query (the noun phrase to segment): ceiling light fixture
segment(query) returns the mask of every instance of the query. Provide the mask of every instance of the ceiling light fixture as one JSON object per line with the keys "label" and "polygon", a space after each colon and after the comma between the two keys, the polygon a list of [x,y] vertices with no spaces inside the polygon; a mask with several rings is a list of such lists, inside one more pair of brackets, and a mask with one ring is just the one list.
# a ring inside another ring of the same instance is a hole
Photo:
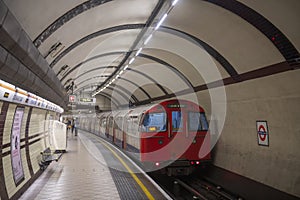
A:
{"label": "ceiling light fixture", "polygon": [[165,14],[164,15],[155,28],[155,30],[157,30],[163,22],[167,16],[167,13]]}
{"label": "ceiling light fixture", "polygon": [[135,56],[138,56],[142,50],[142,48],[140,48],[137,52]]}
{"label": "ceiling light fixture", "polygon": [[152,37],[152,33],[151,36],[150,34],[146,40],[145,39],[144,45],[145,45],[149,42]]}
{"label": "ceiling light fixture", "polygon": [[173,7],[178,1],[179,0],[174,0],[172,4]]}
{"label": "ceiling light fixture", "polygon": [[129,64],[132,64],[135,59],[135,57],[131,58],[131,60],[129,62]]}

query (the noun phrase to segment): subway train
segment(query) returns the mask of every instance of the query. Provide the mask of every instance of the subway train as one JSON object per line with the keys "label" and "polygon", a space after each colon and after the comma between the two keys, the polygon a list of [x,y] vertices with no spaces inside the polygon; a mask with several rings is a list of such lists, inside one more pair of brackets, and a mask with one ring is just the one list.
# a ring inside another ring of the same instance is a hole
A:
{"label": "subway train", "polygon": [[[156,170],[171,175],[188,175],[192,173],[196,167],[208,165],[211,161],[210,148],[210,138],[208,130],[208,123],[206,118],[204,109],[191,101],[174,99],[153,104],[141,106],[133,108],[108,112],[103,112],[91,119],[90,117],[82,117],[79,119],[81,128],[103,137],[123,150],[140,162],[147,171]],[[203,157],[199,156],[200,150],[208,153]]]}

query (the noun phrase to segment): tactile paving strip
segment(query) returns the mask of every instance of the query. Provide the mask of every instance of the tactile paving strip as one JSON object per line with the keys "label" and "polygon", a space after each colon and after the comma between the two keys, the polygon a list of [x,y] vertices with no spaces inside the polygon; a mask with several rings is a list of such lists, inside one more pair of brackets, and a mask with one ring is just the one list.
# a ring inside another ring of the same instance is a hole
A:
{"label": "tactile paving strip", "polygon": [[129,173],[124,172],[114,169],[110,168],[110,170],[111,174],[116,186],[119,193],[120,198],[123,200],[135,200],[148,199],[145,195],[141,190],[135,181],[131,176]]}

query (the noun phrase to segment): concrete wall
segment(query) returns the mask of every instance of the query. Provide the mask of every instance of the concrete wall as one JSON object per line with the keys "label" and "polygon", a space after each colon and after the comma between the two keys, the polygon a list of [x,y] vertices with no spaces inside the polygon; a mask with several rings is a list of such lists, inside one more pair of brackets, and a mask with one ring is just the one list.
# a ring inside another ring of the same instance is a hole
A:
{"label": "concrete wall", "polygon": [[97,95],[95,96],[96,98],[96,105],[98,105],[100,110],[106,111],[107,110],[111,110],[115,108],[115,105],[111,103],[111,102],[108,98],[101,96]]}
{"label": "concrete wall", "polygon": [[[0,171],[4,172],[1,175],[2,182],[0,182],[0,188],[1,186],[0,195],[1,199],[16,199],[20,194],[26,190],[29,186],[41,173],[40,168],[38,164],[41,158],[40,152],[44,150],[49,144],[45,139],[48,135],[48,129],[45,125],[45,118],[49,119],[49,116],[52,115],[54,120],[56,115],[55,113],[40,109],[36,108],[25,107],[21,128],[21,135],[20,139],[21,153],[22,162],[24,174],[24,180],[20,182],[20,184],[16,185],[13,176],[11,157],[11,134],[14,115],[17,105],[15,104],[4,102],[0,102],[1,116],[2,114],[0,125],[0,141],[2,152],[0,155],[1,162],[0,163]],[[8,105],[7,112],[5,109]]]}
{"label": "concrete wall", "polygon": [[[289,71],[283,73],[240,83],[232,85],[226,86],[227,104],[226,121],[219,140],[215,148],[214,164],[220,167],[228,170],[296,196],[300,197],[300,157],[299,153],[300,139],[300,90],[299,85],[300,75],[300,71]],[[256,120],[265,120],[268,122],[269,136],[269,147],[258,145],[256,125]],[[205,100],[207,96],[199,92],[199,99],[203,95]],[[208,100],[204,104],[209,105]]]}

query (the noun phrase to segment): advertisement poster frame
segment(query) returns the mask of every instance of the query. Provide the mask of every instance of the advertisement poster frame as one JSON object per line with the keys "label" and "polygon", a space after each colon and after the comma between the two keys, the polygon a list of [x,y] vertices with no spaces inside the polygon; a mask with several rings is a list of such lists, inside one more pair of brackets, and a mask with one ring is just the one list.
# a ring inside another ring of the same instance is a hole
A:
{"label": "advertisement poster frame", "polygon": [[26,108],[19,106],[17,106],[14,114],[11,132],[11,159],[12,171],[15,184],[17,187],[24,179],[24,172],[22,162],[21,149],[20,142],[22,123],[24,113],[25,109]]}

